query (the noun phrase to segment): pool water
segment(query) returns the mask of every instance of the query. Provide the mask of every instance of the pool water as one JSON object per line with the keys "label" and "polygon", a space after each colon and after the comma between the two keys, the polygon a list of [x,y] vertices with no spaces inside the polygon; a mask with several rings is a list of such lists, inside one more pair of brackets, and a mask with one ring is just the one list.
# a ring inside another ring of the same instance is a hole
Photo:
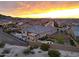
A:
{"label": "pool water", "polygon": [[79,26],[73,26],[72,28],[75,35],[75,36],[79,36]]}

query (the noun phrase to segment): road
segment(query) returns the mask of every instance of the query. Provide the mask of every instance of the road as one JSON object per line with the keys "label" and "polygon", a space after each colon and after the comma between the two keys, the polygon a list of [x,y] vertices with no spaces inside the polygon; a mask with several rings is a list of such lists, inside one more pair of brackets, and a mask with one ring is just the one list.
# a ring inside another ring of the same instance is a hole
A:
{"label": "road", "polygon": [[26,46],[27,44],[27,43],[20,40],[15,37],[12,36],[8,34],[3,32],[1,28],[0,29],[0,41],[5,42],[3,43],[8,43],[8,44],[21,46]]}
{"label": "road", "polygon": [[[53,43],[55,44],[50,44],[50,49],[55,49],[67,51],[75,52],[79,52],[79,47],[76,47],[67,45],[57,44]],[[41,46],[41,44],[43,43],[39,42],[40,46]]]}
{"label": "road", "polygon": [[79,48],[77,47],[65,45],[54,44],[52,45],[51,43],[50,47],[53,49],[56,49],[68,51],[79,52]]}

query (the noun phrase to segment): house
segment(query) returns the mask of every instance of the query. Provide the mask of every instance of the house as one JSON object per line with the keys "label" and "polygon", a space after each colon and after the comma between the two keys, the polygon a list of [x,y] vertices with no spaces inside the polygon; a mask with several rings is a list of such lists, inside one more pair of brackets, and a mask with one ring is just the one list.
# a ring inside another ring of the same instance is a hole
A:
{"label": "house", "polygon": [[19,33],[15,32],[16,33],[12,33],[10,34],[16,37],[20,40],[25,41],[27,41],[27,34],[23,33]]}
{"label": "house", "polygon": [[38,41],[37,40],[37,34],[36,33],[28,32],[27,33],[27,41],[34,42]]}
{"label": "house", "polygon": [[34,40],[37,39],[44,37],[44,36],[53,34],[57,31],[56,30],[54,27],[48,26],[44,27],[46,26],[36,25],[31,26],[33,27],[28,28],[24,28],[22,32],[27,34],[28,39],[29,39],[33,40],[34,38]]}

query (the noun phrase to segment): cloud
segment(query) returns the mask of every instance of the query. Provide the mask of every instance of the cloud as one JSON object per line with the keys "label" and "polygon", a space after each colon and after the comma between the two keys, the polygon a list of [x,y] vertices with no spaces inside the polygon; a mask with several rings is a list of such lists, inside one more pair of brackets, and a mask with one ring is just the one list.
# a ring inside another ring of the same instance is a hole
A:
{"label": "cloud", "polygon": [[69,2],[62,1],[58,2],[60,1],[42,1],[44,2],[40,1],[1,1],[0,4],[0,13],[12,16],[19,16],[26,15],[35,14],[46,13],[55,11],[60,10],[65,10],[72,9],[79,8],[79,2],[78,1],[76,2],[71,2],[67,1]]}

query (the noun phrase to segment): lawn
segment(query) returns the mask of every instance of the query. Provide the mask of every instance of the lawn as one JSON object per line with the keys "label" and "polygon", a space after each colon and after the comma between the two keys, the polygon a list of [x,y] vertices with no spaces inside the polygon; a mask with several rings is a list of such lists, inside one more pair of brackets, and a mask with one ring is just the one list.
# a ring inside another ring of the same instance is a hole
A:
{"label": "lawn", "polygon": [[64,44],[64,35],[62,34],[57,34],[53,37],[55,38],[57,43]]}

